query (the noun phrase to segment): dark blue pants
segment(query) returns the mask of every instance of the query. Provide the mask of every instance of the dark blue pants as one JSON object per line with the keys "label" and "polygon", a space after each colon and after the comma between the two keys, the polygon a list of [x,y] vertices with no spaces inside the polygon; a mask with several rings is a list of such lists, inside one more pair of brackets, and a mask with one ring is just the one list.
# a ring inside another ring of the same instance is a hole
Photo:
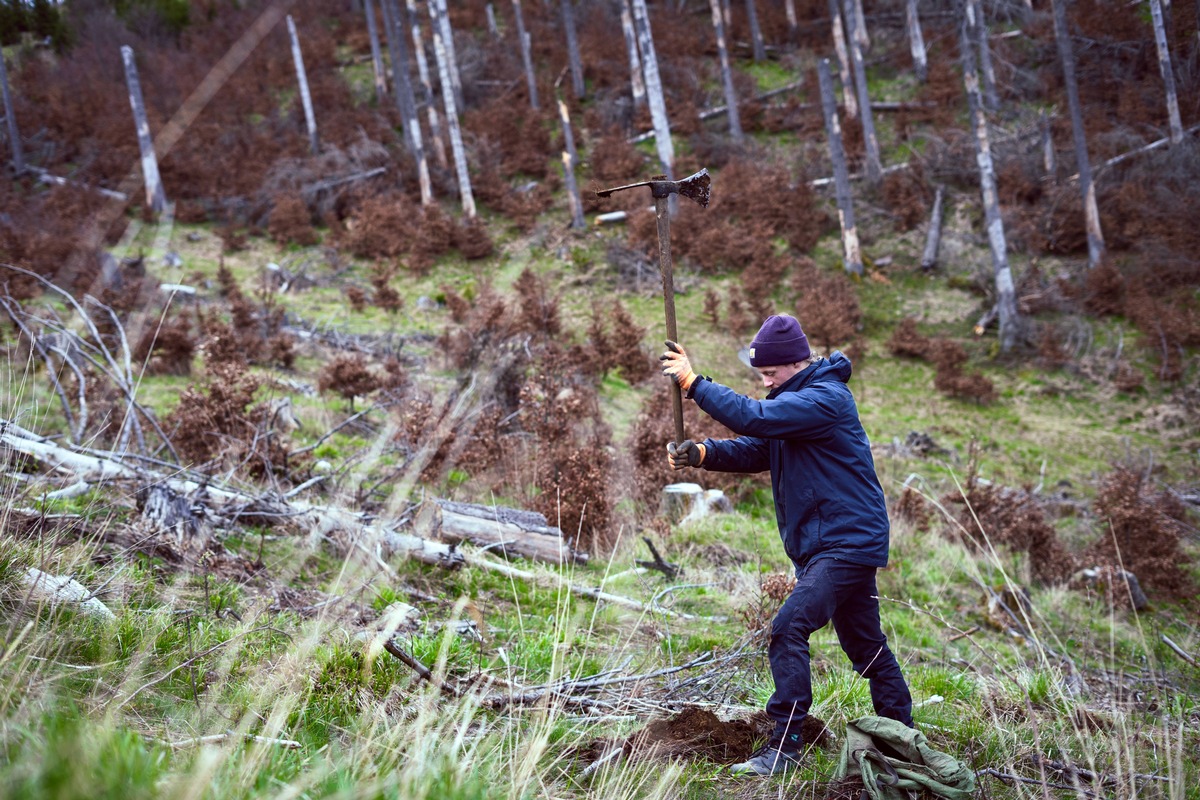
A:
{"label": "dark blue pants", "polygon": [[871,695],[876,715],[897,720],[912,727],[912,699],[898,663],[888,646],[881,628],[874,567],[850,564],[830,557],[809,564],[798,572],[798,583],[774,619],[769,647],[769,659],[776,690],[765,708],[776,724],[776,734],[798,733],[800,724],[807,715],[812,702],[809,644],[810,635],[832,621],[841,646],[858,673],[869,680]]}

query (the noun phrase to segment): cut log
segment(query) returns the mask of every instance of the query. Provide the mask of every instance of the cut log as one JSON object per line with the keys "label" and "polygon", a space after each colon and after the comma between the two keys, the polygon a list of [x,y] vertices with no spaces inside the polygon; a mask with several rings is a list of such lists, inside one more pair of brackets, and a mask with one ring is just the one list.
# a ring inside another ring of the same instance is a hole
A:
{"label": "cut log", "polygon": [[101,620],[115,620],[115,614],[85,587],[70,577],[52,575],[31,566],[22,578],[22,582],[31,601],[38,604],[45,604],[55,607],[67,605],[75,607],[88,616]]}
{"label": "cut log", "polygon": [[486,506],[439,500],[430,520],[431,532],[451,543],[466,542],[495,551],[506,557],[519,556],[530,560],[553,564],[573,563],[586,564],[589,555],[574,550],[564,538],[559,528],[549,526],[545,517],[535,512],[498,506]]}

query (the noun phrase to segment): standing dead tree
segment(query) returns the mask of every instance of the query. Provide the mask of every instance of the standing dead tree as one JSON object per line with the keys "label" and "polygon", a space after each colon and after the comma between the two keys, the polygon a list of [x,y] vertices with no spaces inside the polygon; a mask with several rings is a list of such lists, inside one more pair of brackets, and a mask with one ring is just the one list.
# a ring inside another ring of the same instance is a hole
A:
{"label": "standing dead tree", "polygon": [[524,68],[530,105],[532,109],[539,110],[538,92],[535,73],[533,67],[532,61],[530,36],[525,27],[521,4],[521,0],[512,0],[518,41]]}
{"label": "standing dead tree", "polygon": [[646,90],[638,47],[637,38],[630,9],[630,0],[616,0],[620,5],[620,17],[623,35],[625,39],[631,77],[631,91],[634,108],[638,108],[646,104]]}
{"label": "standing dead tree", "polygon": [[407,0],[407,7],[415,58],[422,90],[423,101],[425,106],[430,133],[439,167],[444,169],[449,165],[442,136],[440,119],[434,99],[434,95],[418,11],[415,0]]}
{"label": "standing dead tree", "polygon": [[159,214],[164,210],[167,201],[159,173],[158,164],[150,131],[133,50],[128,46],[122,46],[121,49],[132,112],[134,117],[141,158],[147,205],[154,214]]}
{"label": "standing dead tree", "polygon": [[560,0],[562,19],[567,46],[569,67],[572,81],[573,92],[577,100],[583,100],[586,95],[586,87],[584,77],[584,70],[579,48],[573,0]]}
{"label": "standing dead tree", "polygon": [[767,56],[760,25],[759,24],[755,0],[745,0],[748,26],[750,31],[753,56],[754,61],[758,62],[765,61]]}
{"label": "standing dead tree", "polygon": [[1092,176],[1075,70],[1075,59],[1064,7],[1064,0],[1051,0],[1055,33],[1067,96],[1084,211],[1089,260],[1089,267],[1095,268],[1103,258],[1105,247]]}
{"label": "standing dead tree", "polygon": [[853,203],[836,104],[836,99],[832,83],[829,59],[819,59],[818,64],[818,75],[824,116],[834,174],[839,219],[842,233],[843,250],[846,271],[858,275],[862,275],[863,267],[853,208]]}
{"label": "standing dead tree", "polygon": [[1001,351],[1005,353],[1011,352],[1019,337],[1021,322],[1016,302],[1015,286],[1007,256],[1007,248],[1003,223],[1000,211],[998,193],[987,122],[984,112],[976,66],[975,35],[967,13],[962,13],[959,29],[960,46],[964,81],[975,139],[977,162],[988,238],[992,256],[996,298],[995,312],[999,319]]}
{"label": "standing dead tree", "polygon": [[1183,132],[1174,77],[1163,18],[1163,0],[1151,0],[1150,4],[1160,70],[1164,83],[1168,113],[1171,146],[1176,146],[1183,142]]}
{"label": "standing dead tree", "polygon": [[712,20],[716,37],[722,81],[729,121],[729,135],[737,143],[743,142],[744,137],[737,106],[737,96],[732,77],[732,70],[729,57],[726,39],[726,34],[721,11],[721,0],[710,0]]}
{"label": "standing dead tree", "polygon": [[828,5],[835,53],[838,60],[839,77],[842,89],[844,108],[848,119],[858,119],[858,108],[846,40],[846,33],[841,13],[839,0],[828,0]]}
{"label": "standing dead tree", "polygon": [[582,229],[586,226],[581,199],[575,175],[575,171],[578,160],[568,108],[560,96],[557,102],[562,133],[564,140],[562,159],[564,182],[567,192],[572,221],[571,226],[576,229]]}
{"label": "standing dead tree", "polygon": [[649,15],[645,0],[631,0],[635,27],[637,32],[649,105],[655,133],[656,150],[664,173],[670,178],[673,176],[674,153],[665,101],[664,92],[655,51]]}
{"label": "standing dead tree", "polygon": [[982,0],[967,0],[967,7],[968,23],[972,28],[975,35],[975,42],[978,52],[979,73],[982,77],[983,96],[985,108],[989,111],[995,111],[999,109],[999,99],[992,59],[984,8]]}
{"label": "standing dead tree", "polygon": [[938,257],[943,213],[944,189],[943,185],[938,185],[936,192],[927,233],[926,243],[921,262],[921,269],[930,270],[936,266]]}
{"label": "standing dead tree", "polygon": [[2,53],[0,53],[0,89],[2,93],[6,122],[14,173],[19,176],[25,172],[25,165],[22,144],[17,127],[12,98],[5,65]]}
{"label": "standing dead tree", "polygon": [[919,82],[923,83],[927,80],[928,70],[926,49],[919,18],[917,0],[906,0],[906,24],[915,74]]}
{"label": "standing dead tree", "polygon": [[314,156],[320,153],[320,147],[313,105],[301,49],[296,28],[292,16],[287,15],[287,24],[291,45],[291,49],[301,98],[310,142],[311,151]]}
{"label": "standing dead tree", "polygon": [[456,48],[446,0],[429,0],[429,5],[438,5],[436,22],[443,41],[443,46],[448,56],[447,61],[450,74],[450,84],[452,88],[457,109],[464,109],[465,105],[461,77],[458,64]]}
{"label": "standing dead tree", "polygon": [[431,0],[428,4],[436,59],[438,63],[442,89],[442,95],[456,170],[461,204],[464,214],[469,218],[476,217],[476,209],[471,186],[465,151],[458,118],[458,109],[452,86],[450,56],[444,41],[444,28],[441,24],[438,0]]}
{"label": "standing dead tree", "polygon": [[855,7],[856,0],[844,0],[844,8],[847,25],[850,29],[849,45],[865,146],[866,168],[869,184],[877,187],[882,179],[882,167],[878,142],[874,125],[869,94],[862,46],[857,32],[861,27],[865,32],[865,20],[858,17]]}
{"label": "standing dead tree", "polygon": [[401,115],[405,144],[416,163],[418,171],[418,180],[423,206],[433,203],[432,188],[415,99],[408,66],[408,48],[404,33],[406,27],[405,11],[396,0],[381,0],[393,75],[393,86],[397,107]]}
{"label": "standing dead tree", "polygon": [[386,77],[383,64],[374,8],[372,0],[364,0],[364,12],[366,17],[372,58],[373,76],[377,102],[382,103],[383,99],[387,92]]}

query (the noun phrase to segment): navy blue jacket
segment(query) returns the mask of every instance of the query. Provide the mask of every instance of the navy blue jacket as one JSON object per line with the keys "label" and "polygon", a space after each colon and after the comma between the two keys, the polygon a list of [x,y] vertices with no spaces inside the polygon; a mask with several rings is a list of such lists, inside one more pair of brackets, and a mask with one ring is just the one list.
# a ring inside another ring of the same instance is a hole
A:
{"label": "navy blue jacket", "polygon": [[739,435],[738,439],[704,440],[707,453],[702,467],[712,471],[754,473],[770,469],[778,526],[787,554],[799,568],[816,559],[832,557],[860,565],[883,567],[887,565],[890,528],[884,495],[875,472],[869,441],[861,424],[852,394],[846,384],[852,373],[851,361],[836,351],[827,359],[820,359],[769,393],[765,400],[755,400],[707,379],[697,379],[688,394],[702,410]]}

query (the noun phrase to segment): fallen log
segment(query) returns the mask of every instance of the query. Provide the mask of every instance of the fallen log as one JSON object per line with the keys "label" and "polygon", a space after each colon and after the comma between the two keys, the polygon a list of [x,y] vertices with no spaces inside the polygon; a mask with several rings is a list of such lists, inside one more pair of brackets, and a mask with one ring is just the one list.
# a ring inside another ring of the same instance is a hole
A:
{"label": "fallen log", "polygon": [[89,616],[101,620],[115,620],[115,614],[88,589],[70,577],[53,575],[33,567],[29,567],[22,579],[22,583],[26,587],[28,599],[35,604],[45,603],[53,607],[72,606]]}
{"label": "fallen log", "polygon": [[516,556],[551,564],[575,563],[584,564],[588,559],[588,554],[576,551],[566,542],[560,529],[548,526],[546,518],[539,513],[498,506],[484,506],[438,499],[435,504],[433,519],[433,532],[441,539],[456,543],[465,541],[485,549],[493,550],[507,557]]}

